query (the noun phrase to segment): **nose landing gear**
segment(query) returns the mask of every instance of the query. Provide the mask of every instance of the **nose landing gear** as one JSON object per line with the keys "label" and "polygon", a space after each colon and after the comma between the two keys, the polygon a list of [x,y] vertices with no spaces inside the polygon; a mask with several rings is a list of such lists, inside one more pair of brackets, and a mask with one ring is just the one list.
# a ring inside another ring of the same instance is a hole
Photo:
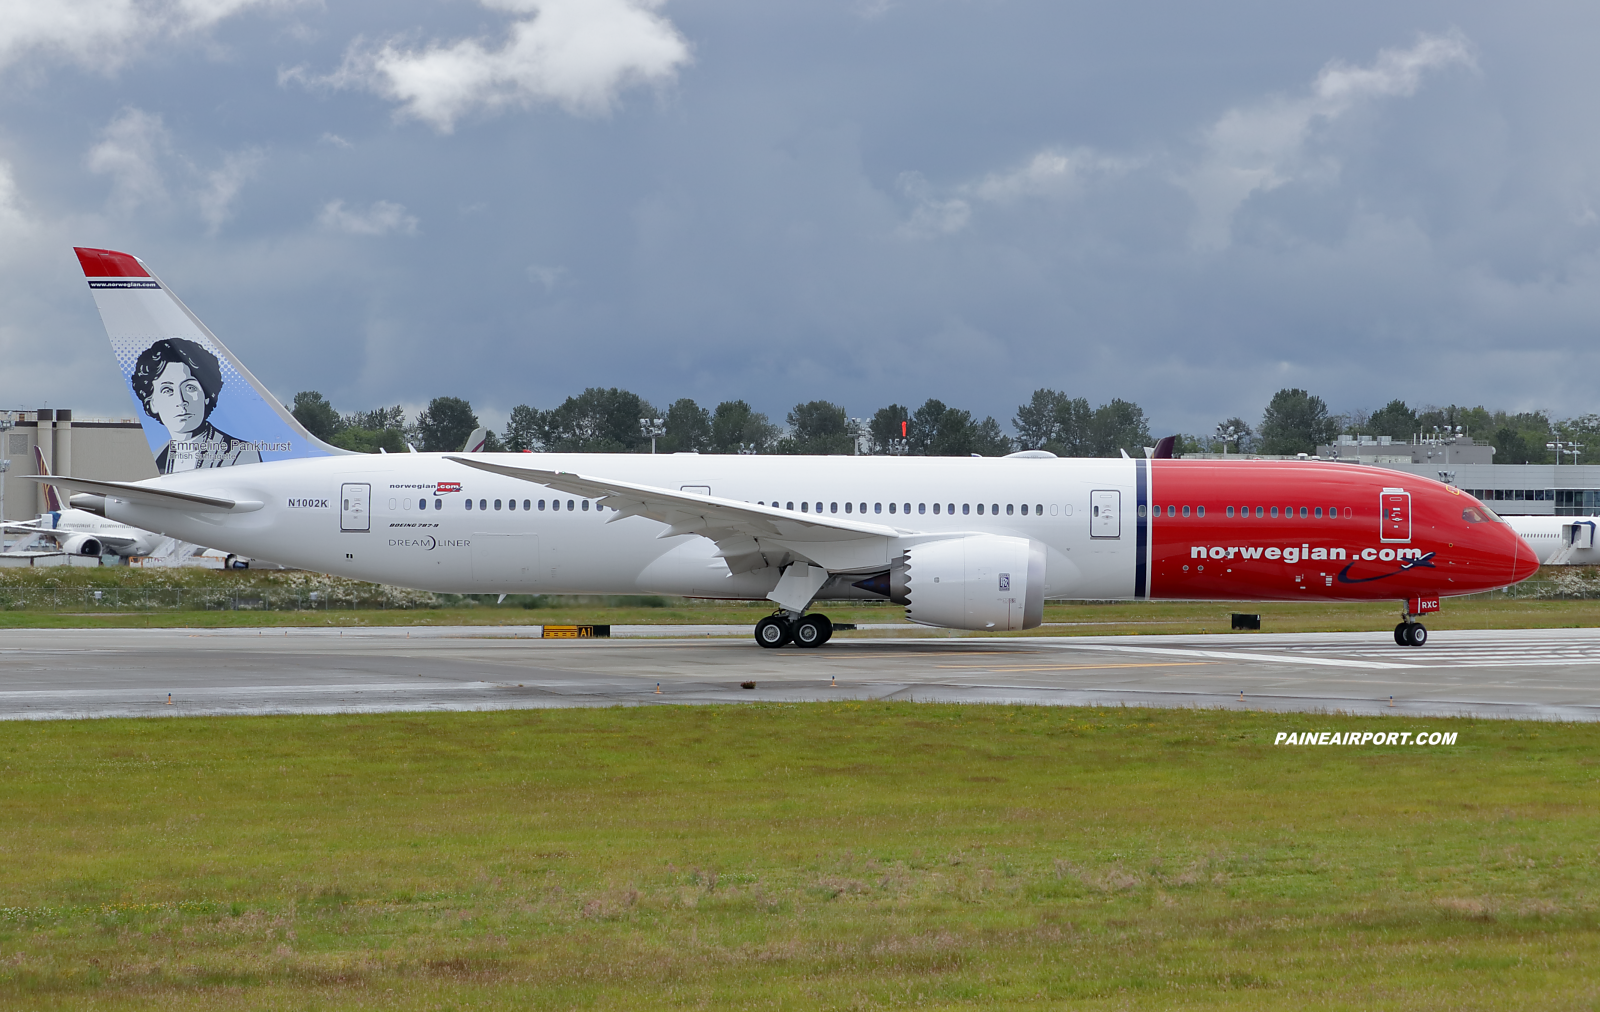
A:
{"label": "nose landing gear", "polygon": [[1419,647],[1423,646],[1427,642],[1428,634],[1427,628],[1420,623],[1407,620],[1395,626],[1394,637],[1397,645]]}
{"label": "nose landing gear", "polygon": [[756,642],[764,648],[775,649],[792,642],[800,648],[814,648],[822,646],[831,638],[833,630],[832,623],[825,615],[815,614],[795,616],[780,612],[764,618],[756,624],[754,632]]}

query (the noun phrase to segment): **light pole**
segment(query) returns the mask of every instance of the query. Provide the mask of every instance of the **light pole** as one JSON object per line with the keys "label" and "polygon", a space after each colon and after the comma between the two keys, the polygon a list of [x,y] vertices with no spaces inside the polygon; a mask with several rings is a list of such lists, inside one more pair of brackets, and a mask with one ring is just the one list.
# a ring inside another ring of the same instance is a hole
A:
{"label": "light pole", "polygon": [[[5,473],[9,470],[10,459],[0,459],[0,524],[5,521],[5,500],[4,496],[5,484]],[[4,438],[7,433],[15,426],[15,416],[13,412],[7,411],[0,414],[0,439]],[[2,544],[4,538],[0,538]]]}
{"label": "light pole", "polygon": [[1239,434],[1236,427],[1219,424],[1216,428],[1216,436],[1222,441],[1222,452],[1223,456],[1227,456],[1227,443],[1231,440],[1236,440]]}
{"label": "light pole", "polygon": [[1556,457],[1556,466],[1560,466],[1560,458],[1563,453],[1570,453],[1573,457],[1573,465],[1576,466],[1578,457],[1585,445],[1570,441],[1557,440],[1552,442],[1547,442],[1546,448],[1555,451]]}
{"label": "light pole", "polygon": [[656,454],[656,439],[665,434],[664,420],[660,418],[640,419],[641,434],[647,436],[651,439],[652,455]]}

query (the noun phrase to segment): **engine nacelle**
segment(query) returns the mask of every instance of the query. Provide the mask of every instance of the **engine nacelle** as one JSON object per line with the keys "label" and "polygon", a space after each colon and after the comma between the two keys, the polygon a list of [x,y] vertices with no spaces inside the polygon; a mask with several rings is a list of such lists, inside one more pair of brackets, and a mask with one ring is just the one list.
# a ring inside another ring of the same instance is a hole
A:
{"label": "engine nacelle", "polygon": [[61,547],[65,553],[70,554],[99,557],[103,552],[103,546],[101,541],[93,536],[80,534],[61,539]]}
{"label": "engine nacelle", "polygon": [[1027,629],[1041,625],[1046,575],[1046,555],[1044,545],[1027,539],[995,535],[978,535],[919,544],[906,552],[904,566],[906,617],[913,622],[950,628],[992,631]]}

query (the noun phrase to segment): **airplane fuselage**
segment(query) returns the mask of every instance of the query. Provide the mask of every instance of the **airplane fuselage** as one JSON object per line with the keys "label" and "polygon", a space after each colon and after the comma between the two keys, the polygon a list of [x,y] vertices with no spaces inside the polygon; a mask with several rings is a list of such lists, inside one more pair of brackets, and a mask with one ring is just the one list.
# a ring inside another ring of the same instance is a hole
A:
{"label": "airplane fuselage", "polygon": [[[500,454],[481,459],[583,474],[890,527],[909,535],[992,534],[1027,540],[1044,548],[1043,596],[1055,599],[1396,600],[1474,593],[1523,580],[1538,567],[1526,545],[1477,500],[1439,482],[1351,465],[1308,462],[726,455]],[[354,578],[456,593],[641,593],[761,600],[779,581],[776,566],[731,574],[712,541],[689,533],[663,538],[664,524],[639,516],[622,517],[593,500],[467,467],[433,453],[309,458],[171,475],[142,484],[262,504],[252,511],[210,515],[108,500],[110,519],[233,552]],[[833,577],[818,598],[882,596],[857,585],[874,568],[870,563]]]}

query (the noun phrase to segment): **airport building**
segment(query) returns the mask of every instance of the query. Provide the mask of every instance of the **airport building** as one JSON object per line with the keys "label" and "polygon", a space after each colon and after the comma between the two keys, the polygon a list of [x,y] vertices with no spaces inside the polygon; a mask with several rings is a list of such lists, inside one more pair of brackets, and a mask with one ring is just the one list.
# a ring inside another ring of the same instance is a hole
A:
{"label": "airport building", "polygon": [[1396,442],[1387,437],[1341,435],[1335,444],[1317,447],[1317,457],[1373,465],[1445,481],[1472,494],[1502,514],[1580,516],[1600,515],[1600,465],[1570,464],[1494,464],[1495,447],[1475,442],[1469,435],[1415,436],[1411,442]]}
{"label": "airport building", "polygon": [[45,509],[44,493],[37,483],[14,480],[20,476],[37,474],[34,450],[38,446],[51,473],[74,474],[114,480],[137,480],[156,476],[155,462],[140,423],[134,419],[75,418],[71,409],[46,409],[0,412],[0,458],[8,462],[0,476],[0,495],[3,499],[3,518],[8,521],[30,520]]}

